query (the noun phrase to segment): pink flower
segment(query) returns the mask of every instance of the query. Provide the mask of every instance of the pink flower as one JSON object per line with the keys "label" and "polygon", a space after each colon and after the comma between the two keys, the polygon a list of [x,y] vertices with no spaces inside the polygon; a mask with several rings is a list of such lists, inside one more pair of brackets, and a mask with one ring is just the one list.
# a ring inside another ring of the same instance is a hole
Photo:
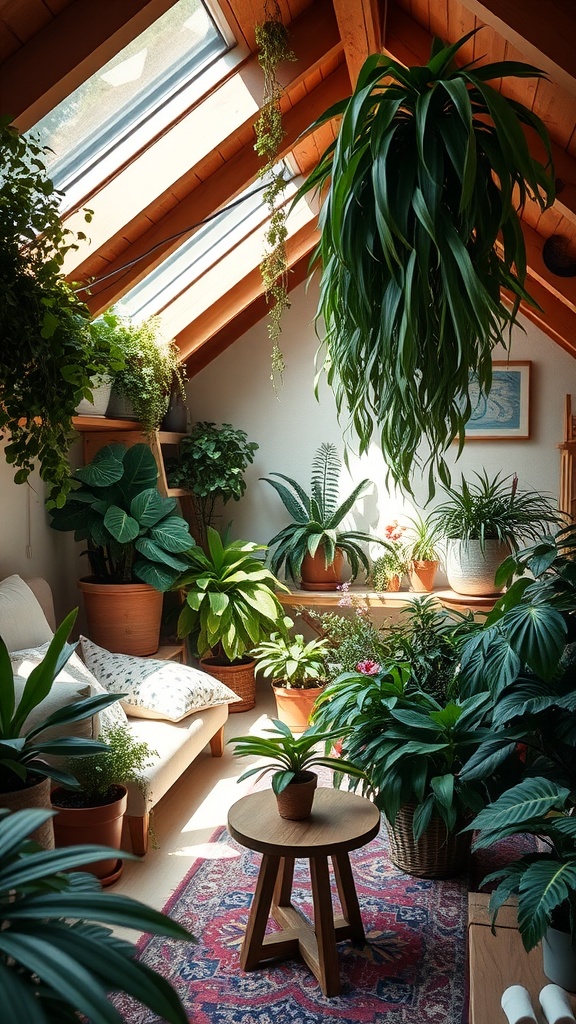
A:
{"label": "pink flower", "polygon": [[380,671],[380,664],[370,659],[366,659],[357,663],[356,668],[357,671],[368,676],[372,676],[376,674]]}
{"label": "pink flower", "polygon": [[339,757],[342,755],[343,743],[343,739],[338,739],[333,745],[332,752],[333,756]]}

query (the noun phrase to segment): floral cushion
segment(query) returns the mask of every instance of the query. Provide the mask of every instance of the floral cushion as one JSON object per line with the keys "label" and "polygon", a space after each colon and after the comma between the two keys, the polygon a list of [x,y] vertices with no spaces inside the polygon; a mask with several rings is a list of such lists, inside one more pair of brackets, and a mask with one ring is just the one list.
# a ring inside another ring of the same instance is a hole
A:
{"label": "floral cushion", "polygon": [[84,637],[80,637],[83,659],[89,669],[109,692],[126,694],[121,703],[125,711],[132,717],[167,720],[177,722],[191,714],[219,704],[239,702],[241,698],[217,679],[195,668],[170,661],[112,653],[99,647]]}
{"label": "floral cushion", "polygon": [[[79,683],[91,689],[86,689],[85,696],[93,696],[108,693],[107,689],[103,687],[89,670],[78,655],[74,652],[55,680],[54,690],[61,683]],[[46,643],[38,647],[11,652],[10,657],[14,673],[23,679],[27,679],[32,670],[42,661],[50,643]],[[111,726],[121,725],[126,726],[128,721],[126,714],[119,701],[98,713],[99,730],[108,730]],[[73,731],[68,726],[68,732]]]}

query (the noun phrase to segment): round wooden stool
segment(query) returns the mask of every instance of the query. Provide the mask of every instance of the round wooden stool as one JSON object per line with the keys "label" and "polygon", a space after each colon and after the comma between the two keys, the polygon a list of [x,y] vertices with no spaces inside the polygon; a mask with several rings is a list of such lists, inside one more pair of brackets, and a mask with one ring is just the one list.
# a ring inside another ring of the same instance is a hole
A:
{"label": "round wooden stool", "polygon": [[[228,828],[231,836],[242,846],[262,853],[262,861],[240,956],[242,969],[251,971],[270,958],[290,957],[299,952],[319,982],[324,995],[331,997],[340,994],[340,983],[336,942],[345,939],[360,943],[366,941],[348,852],[366,844],[379,833],[380,812],[369,800],[351,793],[329,788],[319,788],[316,792],[311,816],[304,821],[289,821],[279,817],[275,796],[271,789],[243,797],[229,809]],[[291,901],[295,857],[309,859],[314,915],[314,928]],[[343,915],[335,918],[333,912],[328,862],[331,858]],[[264,935],[270,912],[283,931]]]}

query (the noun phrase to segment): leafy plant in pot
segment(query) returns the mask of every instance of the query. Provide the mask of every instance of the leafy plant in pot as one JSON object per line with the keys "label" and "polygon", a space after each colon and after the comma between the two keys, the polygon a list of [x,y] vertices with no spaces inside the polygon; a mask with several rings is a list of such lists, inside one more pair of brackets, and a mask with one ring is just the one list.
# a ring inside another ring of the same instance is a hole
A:
{"label": "leafy plant in pot", "polygon": [[294,736],[286,724],[278,720],[272,720],[272,728],[267,730],[265,736],[244,736],[231,738],[228,742],[234,742],[233,755],[241,757],[266,757],[270,759],[264,766],[258,765],[249,769],[236,780],[241,782],[257,773],[262,778],[266,773],[272,772],[272,788],[278,799],[279,816],[292,820],[303,820],[310,815],[318,776],[310,770],[315,765],[328,767],[341,775],[346,774],[359,779],[364,779],[364,772],[349,760],[320,753],[318,749],[319,744],[331,740],[333,734],[314,725],[298,736]]}
{"label": "leafy plant in pot", "polygon": [[253,462],[258,445],[249,441],[245,432],[225,422],[219,426],[213,422],[203,421],[192,425],[188,434],[179,444],[177,457],[166,460],[166,470],[171,487],[183,487],[192,494],[197,530],[197,539],[206,551],[207,528],[214,525],[215,512],[219,504],[226,504],[229,500],[239,501],[246,489],[244,474],[249,464]]}
{"label": "leafy plant in pot", "polygon": [[[66,695],[66,702],[51,714],[42,715],[42,704],[50,693],[55,679],[70,657],[75,646],[65,643],[78,614],[76,609],[67,616],[55,634],[42,661],[34,668],[25,682],[14,676],[11,660],[5,644],[0,637],[0,805],[15,810],[27,806],[50,808],[50,780],[71,786],[76,786],[76,779],[68,770],[50,761],[53,757],[88,755],[106,749],[102,742],[76,736],[53,735],[53,729],[70,726],[93,715],[114,703],[118,695],[105,695],[73,699]],[[37,839],[43,846],[54,846],[52,821],[47,818]]]}
{"label": "leafy plant in pot", "polygon": [[118,1013],[108,996],[124,991],[168,1024],[186,1024],[189,1018],[176,992],[164,978],[138,959],[135,943],[114,936],[111,926],[164,936],[181,941],[195,941],[189,931],[168,916],[128,897],[101,891],[98,881],[91,874],[79,873],[87,862],[110,855],[110,850],[102,845],[73,847],[63,850],[40,850],[31,837],[51,819],[51,810],[31,809],[11,813],[0,809],[0,987],[3,993],[2,1024],[71,1024],[80,1018],[107,1024],[118,1024]]}
{"label": "leafy plant in pot", "polygon": [[405,555],[407,559],[411,590],[422,593],[432,591],[439,566],[439,539],[438,530],[434,522],[428,517],[418,514],[409,520],[405,545]]}
{"label": "leafy plant in pot", "polygon": [[[312,639],[306,643],[303,634],[288,635],[278,631],[271,634],[269,640],[264,641],[253,650],[256,666],[256,672],[271,680],[277,707],[277,718],[289,727],[293,734],[304,732],[307,728],[314,703],[322,691],[327,675],[326,657],[329,644],[326,639]],[[286,616],[284,623],[286,629],[290,629],[295,623]]]}
{"label": "leafy plant in pot", "polygon": [[341,464],[335,445],[323,443],[315,453],[312,466],[310,493],[306,493],[297,481],[280,473],[270,474],[286,482],[289,486],[269,478],[262,478],[273,487],[293,520],[269,541],[270,548],[275,548],[271,558],[271,569],[277,576],[284,565],[288,577],[304,589],[313,590],[333,590],[342,580],[344,554],[349,561],[353,578],[357,576],[361,564],[369,573],[369,561],[360,543],[372,543],[376,539],[363,532],[342,529],[342,523],[360,497],[370,485],[369,479],[362,480],[345,500],[339,504],[339,487]]}
{"label": "leafy plant in pot", "polygon": [[194,546],[187,523],[177,512],[177,500],[160,495],[156,485],[158,472],[155,459],[147,445],[137,444],[127,448],[121,444],[111,444],[99,450],[90,464],[73,473],[73,481],[79,485],[69,496],[65,506],[51,513],[51,526],[58,531],[74,531],[75,539],[88,541],[87,552],[93,575],[77,582],[84,596],[90,639],[110,651],[145,656],[158,650],[162,609],[162,594],[169,589],[188,564],[182,554]]}
{"label": "leafy plant in pot", "polygon": [[283,628],[284,613],[275,591],[286,589],[255,554],[266,551],[266,546],[243,540],[229,541],[227,531],[223,539],[211,526],[207,528],[207,552],[196,546],[187,553],[187,567],[175,583],[174,589],[183,592],[185,599],[178,621],[178,637],[189,637],[193,654],[201,659],[203,669],[217,677],[242,698],[240,702],[230,705],[230,713],[247,710],[255,705],[254,660],[249,652],[272,632]]}
{"label": "leafy plant in pot", "polygon": [[[444,453],[456,437],[463,446],[466,423],[471,413],[470,380],[476,378],[482,394],[489,394],[492,371],[491,354],[496,343],[508,347],[506,335],[516,322],[521,299],[531,301],[525,290],[526,252],[519,219],[528,197],[544,210],[554,201],[554,177],[547,129],[531,110],[486,83],[515,76],[541,78],[543,73],[531,65],[515,62],[455,65],[458,52],[474,33],[470,33],[450,47],[435,39],[428,65],[407,68],[382,53],[369,56],[362,67],[352,97],[331,106],[312,126],[312,130],[342,115],[337,135],[297,195],[297,200],[314,189],[321,193],[320,241],[315,254],[321,273],[318,315],[325,322],[325,371],[340,413],[345,410],[359,442],[360,453],[367,452],[375,429],[379,431],[381,449],[393,480],[409,491],[413,472],[422,470],[421,441],[426,440],[429,491],[434,492],[436,478],[449,479]],[[546,167],[532,157],[523,127],[542,141],[547,157]],[[511,309],[501,298],[502,287],[514,295]]]}
{"label": "leafy plant in pot", "polygon": [[560,523],[561,515],[551,499],[536,491],[519,489],[517,475],[504,477],[499,473],[491,479],[485,471],[474,474],[476,479],[469,483],[462,475],[460,487],[444,487],[447,498],[433,510],[431,516],[438,533],[447,540],[447,556],[446,567],[449,584],[456,593],[467,595],[489,595],[501,591],[503,584],[496,585],[495,572],[512,550],[518,550],[519,542],[539,537],[548,525]]}
{"label": "leafy plant in pot", "polygon": [[[126,782],[134,782],[143,789],[145,785],[144,771],[151,763],[151,757],[156,754],[146,742],[137,740],[125,725],[113,725],[99,736],[108,749],[86,757],[75,758],[73,763],[65,762],[65,767],[73,771],[78,785],[74,788],[60,787],[52,791],[51,798],[52,807],[58,811],[54,823],[55,842],[57,847],[99,842],[117,851],[121,850],[122,824],[127,804]],[[84,866],[100,879],[102,885],[110,884],[120,877],[123,863],[115,857]]]}

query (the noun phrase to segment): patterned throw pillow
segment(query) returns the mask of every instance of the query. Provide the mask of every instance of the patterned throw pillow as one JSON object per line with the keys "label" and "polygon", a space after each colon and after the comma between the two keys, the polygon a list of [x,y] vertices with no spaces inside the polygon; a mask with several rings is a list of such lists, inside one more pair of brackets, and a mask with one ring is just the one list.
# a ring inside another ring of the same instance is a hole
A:
{"label": "patterned throw pillow", "polygon": [[[74,652],[55,680],[55,685],[64,682],[75,682],[90,686],[90,690],[86,692],[85,696],[95,696],[110,692],[103,687],[89,670],[78,655]],[[43,659],[50,643],[46,643],[38,647],[11,652],[10,657],[14,673],[26,680],[30,673]],[[99,725],[97,731],[106,730],[113,726],[121,725],[125,727],[128,723],[126,714],[119,701],[98,713]]]}
{"label": "patterned throw pillow", "polygon": [[120,704],[130,716],[151,719],[162,719],[177,722],[191,714],[219,704],[237,702],[242,699],[217,679],[195,668],[170,661],[112,653],[99,647],[82,636],[80,640],[83,658],[90,670],[110,693],[126,693]]}

